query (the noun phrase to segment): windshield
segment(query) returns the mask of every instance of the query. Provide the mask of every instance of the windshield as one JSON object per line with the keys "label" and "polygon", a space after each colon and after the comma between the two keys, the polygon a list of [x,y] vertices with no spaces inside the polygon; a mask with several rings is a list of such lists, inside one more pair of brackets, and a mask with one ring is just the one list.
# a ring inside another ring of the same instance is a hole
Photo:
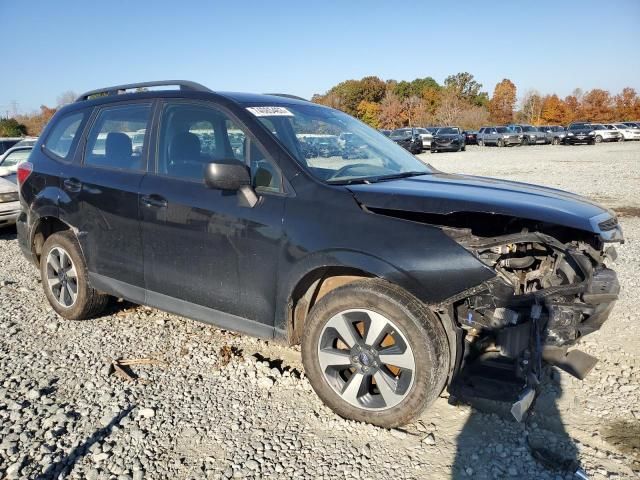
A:
{"label": "windshield", "polygon": [[613,125],[619,129],[624,129],[629,128],[626,125],[622,124],[615,124]]}
{"label": "windshield", "polygon": [[496,127],[497,132],[500,133],[507,133],[509,132],[508,128],[504,127]]}
{"label": "windshield", "polygon": [[460,131],[456,128],[449,127],[446,127],[438,129],[436,133],[439,135],[448,134],[458,134],[459,132]]}
{"label": "windshield", "polygon": [[411,130],[403,129],[399,129],[391,132],[391,138],[402,138],[409,137],[412,135]]}
{"label": "windshield", "polygon": [[534,127],[530,126],[523,126],[522,129],[525,132],[535,132],[538,130]]}
{"label": "windshield", "polygon": [[31,149],[20,149],[22,150],[17,150],[9,153],[0,164],[0,166],[5,167],[11,167],[17,165],[22,162],[27,160],[31,152]]}
{"label": "windshield", "polygon": [[[330,183],[350,183],[381,180],[385,177],[393,177],[428,174],[432,171],[422,162],[385,136],[349,115],[329,108],[311,104],[304,105],[270,106],[247,107],[307,171],[317,178]],[[411,133],[411,129],[403,129],[392,132],[391,136],[395,137],[401,131]]]}

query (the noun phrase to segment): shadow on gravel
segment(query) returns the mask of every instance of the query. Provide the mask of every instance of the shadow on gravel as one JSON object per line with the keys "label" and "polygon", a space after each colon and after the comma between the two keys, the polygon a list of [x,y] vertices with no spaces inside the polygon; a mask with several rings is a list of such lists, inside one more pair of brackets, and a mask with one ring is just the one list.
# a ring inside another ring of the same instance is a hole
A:
{"label": "shadow on gravel", "polygon": [[[531,463],[526,461],[526,456],[530,455],[551,478],[558,475],[565,478],[576,472],[580,467],[577,447],[567,432],[557,406],[557,401],[562,395],[561,386],[548,380],[543,385],[525,421],[518,424],[510,412],[511,404],[486,400],[464,399],[475,408],[457,438],[457,449],[451,475],[453,480],[507,478],[528,478],[535,474],[529,471]],[[487,458],[492,459],[488,462],[480,463]]]}
{"label": "shadow on gravel", "polygon": [[252,357],[255,357],[257,361],[264,362],[264,361],[268,362],[270,368],[276,368],[281,374],[285,372],[289,372],[291,374],[295,376],[300,376],[300,372],[296,368],[292,368],[288,366],[283,366],[284,360],[280,359],[275,359],[269,358],[264,356],[259,353],[254,353]]}
{"label": "shadow on gravel", "polygon": [[17,238],[17,231],[14,225],[9,227],[0,227],[0,240],[9,241],[16,240]]}
{"label": "shadow on gravel", "polygon": [[57,462],[52,464],[41,474],[35,477],[36,480],[48,480],[56,478],[66,477],[80,459],[86,455],[92,445],[98,442],[102,442],[107,437],[111,434],[113,427],[119,425],[122,419],[129,415],[136,405],[130,405],[115,416],[108,425],[96,431],[87,439],[72,450],[65,456]]}

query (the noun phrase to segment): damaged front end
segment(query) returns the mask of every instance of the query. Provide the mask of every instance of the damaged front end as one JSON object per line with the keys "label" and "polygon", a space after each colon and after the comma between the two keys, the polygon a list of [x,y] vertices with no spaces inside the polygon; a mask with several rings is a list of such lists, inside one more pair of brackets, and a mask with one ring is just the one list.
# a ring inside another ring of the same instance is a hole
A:
{"label": "damaged front end", "polygon": [[496,273],[496,277],[445,302],[447,311],[455,320],[462,333],[463,348],[459,352],[456,370],[450,388],[452,394],[462,397],[480,397],[513,402],[512,413],[518,421],[522,420],[533,400],[540,380],[543,362],[555,365],[582,380],[598,360],[578,350],[567,350],[582,337],[598,329],[610,314],[620,289],[615,272],[606,266],[606,261],[615,259],[615,249],[607,245],[612,241],[622,242],[621,232],[614,237],[581,232],[578,240],[571,240],[565,231],[556,235],[523,229],[519,232],[495,236],[476,236],[471,229],[443,227],[444,231]]}

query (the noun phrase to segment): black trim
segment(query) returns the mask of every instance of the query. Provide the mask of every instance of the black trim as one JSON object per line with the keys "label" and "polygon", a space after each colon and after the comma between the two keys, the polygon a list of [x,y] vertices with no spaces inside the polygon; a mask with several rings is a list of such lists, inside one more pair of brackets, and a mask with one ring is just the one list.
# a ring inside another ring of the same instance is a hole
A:
{"label": "black trim", "polygon": [[95,273],[89,272],[89,281],[94,288],[109,294],[137,303],[146,305],[216,326],[217,327],[262,338],[269,339],[284,337],[285,333],[271,326],[199,305],[136,286]]}
{"label": "black trim", "polygon": [[213,93],[210,89],[196,82],[184,80],[161,80],[159,81],[139,82],[137,83],[125,84],[102,88],[89,91],[82,94],[74,101],[77,102],[81,102],[89,99],[90,96],[100,95],[102,96],[106,95],[108,96],[121,94],[126,92],[126,90],[138,89],[142,88],[164,86],[179,86],[181,91],[191,91]]}

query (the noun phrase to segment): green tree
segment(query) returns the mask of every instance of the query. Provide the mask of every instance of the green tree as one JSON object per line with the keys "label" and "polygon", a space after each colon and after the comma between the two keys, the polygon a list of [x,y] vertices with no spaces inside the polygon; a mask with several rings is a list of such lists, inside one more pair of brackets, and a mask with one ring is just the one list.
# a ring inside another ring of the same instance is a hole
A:
{"label": "green tree", "polygon": [[27,131],[27,127],[23,124],[19,123],[16,119],[12,118],[6,119],[0,119],[0,136],[7,137],[16,137],[26,135]]}
{"label": "green tree", "polygon": [[446,77],[444,84],[446,88],[449,88],[456,92],[460,99],[464,100],[474,105],[482,106],[488,104],[488,94],[485,92],[481,92],[482,84],[476,81],[473,75],[467,72],[463,72]]}

